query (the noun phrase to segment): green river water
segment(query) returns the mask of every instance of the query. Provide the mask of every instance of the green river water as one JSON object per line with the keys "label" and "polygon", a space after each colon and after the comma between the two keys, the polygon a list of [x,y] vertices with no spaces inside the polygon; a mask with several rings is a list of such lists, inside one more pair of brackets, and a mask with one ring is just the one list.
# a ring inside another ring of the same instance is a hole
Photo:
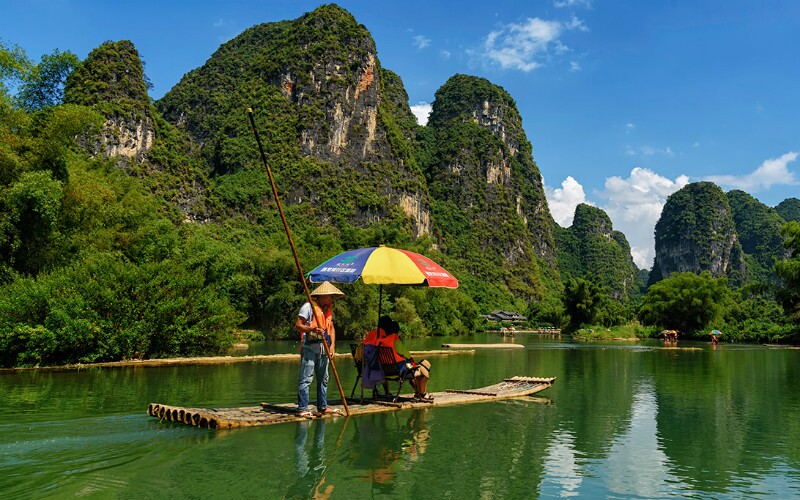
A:
{"label": "green river water", "polygon": [[[558,377],[552,387],[532,397],[477,404],[411,410],[226,431],[202,430],[159,421],[145,414],[149,402],[199,407],[250,406],[262,401],[291,402],[296,399],[297,362],[246,362],[221,365],[14,371],[0,371],[0,498],[366,498],[662,498],[800,498],[800,351],[738,344],[679,343],[683,349],[665,349],[661,342],[573,342],[567,339],[516,335],[524,350],[489,350],[429,358],[433,365],[429,390],[478,388],[515,375]],[[342,383],[348,394],[356,377],[350,360],[336,358]],[[258,344],[250,352],[297,352],[291,342]],[[444,339],[460,343],[502,343],[500,336],[482,334],[469,338]],[[437,348],[443,338],[408,341],[413,350]],[[332,376],[328,396],[339,398]]]}

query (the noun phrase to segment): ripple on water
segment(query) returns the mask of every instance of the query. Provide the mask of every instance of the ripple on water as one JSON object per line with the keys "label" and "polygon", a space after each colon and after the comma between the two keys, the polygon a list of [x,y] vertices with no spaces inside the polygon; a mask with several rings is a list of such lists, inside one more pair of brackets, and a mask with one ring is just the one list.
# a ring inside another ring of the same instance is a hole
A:
{"label": "ripple on water", "polygon": [[145,415],[125,415],[40,422],[23,429],[12,424],[0,424],[0,485],[4,498],[29,498],[47,496],[85,495],[119,491],[127,486],[132,472],[136,470],[135,463],[157,448],[164,439],[187,438],[196,441],[200,435],[188,428],[155,428]]}

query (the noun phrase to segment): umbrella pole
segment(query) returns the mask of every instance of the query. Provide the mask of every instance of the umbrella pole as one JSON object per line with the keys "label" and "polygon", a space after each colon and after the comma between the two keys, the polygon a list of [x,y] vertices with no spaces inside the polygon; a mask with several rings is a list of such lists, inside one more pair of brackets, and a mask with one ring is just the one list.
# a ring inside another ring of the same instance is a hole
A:
{"label": "umbrella pole", "polygon": [[378,318],[378,325],[380,320],[382,309],[382,284],[380,284],[379,287],[379,299]]}
{"label": "umbrella pole", "polygon": [[[307,297],[308,302],[312,304],[312,298],[304,276],[297,252],[291,236],[289,228],[278,194],[273,175],[266,159],[254,119],[252,108],[247,108],[248,115],[262,159],[264,163],[279,212],[294,258],[299,277]],[[323,334],[322,339],[325,350],[330,362],[346,415],[350,416],[349,408],[345,396],[328,342]],[[316,308],[312,307],[317,325],[323,325],[324,321],[319,315]]]}

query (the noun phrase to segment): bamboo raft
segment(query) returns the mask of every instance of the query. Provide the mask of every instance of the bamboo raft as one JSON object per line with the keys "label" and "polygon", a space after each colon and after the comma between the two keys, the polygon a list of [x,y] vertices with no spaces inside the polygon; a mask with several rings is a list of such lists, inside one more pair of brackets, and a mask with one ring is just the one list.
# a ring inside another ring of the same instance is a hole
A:
{"label": "bamboo raft", "polygon": [[515,349],[524,348],[525,346],[521,344],[509,343],[485,344],[462,344],[446,343],[441,345],[442,348],[458,350],[461,349],[466,349],[470,350],[479,349]]}
{"label": "bamboo raft", "polygon": [[[317,414],[313,417],[300,417],[296,411],[296,404],[280,404],[262,403],[258,406],[234,408],[187,408],[153,403],[149,403],[147,414],[162,421],[174,422],[196,427],[221,430],[242,427],[261,426],[319,418],[327,418],[344,414]],[[364,414],[393,411],[414,408],[483,402],[526,396],[545,390],[553,384],[556,378],[521,377],[517,376],[489,386],[471,390],[449,390],[433,393],[435,399],[430,402],[416,401],[411,394],[402,394],[396,403],[389,399],[376,399],[347,398],[350,416]],[[341,400],[330,402],[330,407],[344,412]]]}

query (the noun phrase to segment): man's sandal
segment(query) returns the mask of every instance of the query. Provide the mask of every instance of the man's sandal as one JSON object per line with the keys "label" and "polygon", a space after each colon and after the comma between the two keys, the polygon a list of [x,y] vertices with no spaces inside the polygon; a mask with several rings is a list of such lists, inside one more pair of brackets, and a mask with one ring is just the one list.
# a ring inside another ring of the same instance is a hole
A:
{"label": "man's sandal", "polygon": [[319,413],[324,414],[340,414],[343,412],[342,411],[336,408],[327,407],[321,412]]}
{"label": "man's sandal", "polygon": [[308,410],[303,410],[298,413],[298,415],[299,417],[304,418],[312,418],[314,417],[314,413],[312,411]]}

